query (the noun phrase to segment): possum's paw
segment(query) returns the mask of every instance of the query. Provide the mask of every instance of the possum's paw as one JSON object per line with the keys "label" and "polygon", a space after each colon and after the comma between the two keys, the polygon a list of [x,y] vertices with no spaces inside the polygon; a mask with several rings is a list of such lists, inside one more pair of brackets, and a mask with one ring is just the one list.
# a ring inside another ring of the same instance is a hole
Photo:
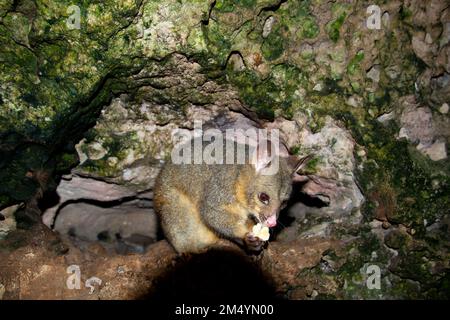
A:
{"label": "possum's paw", "polygon": [[261,251],[262,248],[265,242],[260,238],[256,236],[251,232],[250,232],[248,233],[247,233],[244,239],[245,247],[246,245],[247,250],[256,252]]}

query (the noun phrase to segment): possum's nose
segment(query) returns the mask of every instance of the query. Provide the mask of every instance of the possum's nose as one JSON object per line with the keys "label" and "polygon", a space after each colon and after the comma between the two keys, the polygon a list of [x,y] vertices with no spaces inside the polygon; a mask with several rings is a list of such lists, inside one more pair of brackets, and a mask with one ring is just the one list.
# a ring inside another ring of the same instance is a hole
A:
{"label": "possum's nose", "polygon": [[277,225],[277,221],[276,221],[277,219],[276,214],[273,215],[267,218],[265,222],[268,227],[275,227]]}

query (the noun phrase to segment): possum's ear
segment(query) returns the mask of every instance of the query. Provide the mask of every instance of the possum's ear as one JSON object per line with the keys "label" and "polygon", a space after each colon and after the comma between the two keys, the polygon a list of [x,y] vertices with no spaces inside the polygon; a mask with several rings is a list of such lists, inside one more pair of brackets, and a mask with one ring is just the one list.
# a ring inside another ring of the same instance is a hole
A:
{"label": "possum's ear", "polygon": [[300,158],[296,156],[289,156],[288,160],[288,164],[290,165],[292,172],[292,177],[293,181],[300,182],[308,180],[308,177],[305,175],[303,175],[299,172],[307,165],[309,161],[313,159],[314,155],[311,155],[313,154]]}
{"label": "possum's ear", "polygon": [[256,160],[254,157],[253,162],[252,162],[255,168],[256,172],[260,172],[264,169],[269,167],[275,155],[275,152],[273,152],[273,146],[270,140],[263,140],[258,143],[254,156],[256,155]]}

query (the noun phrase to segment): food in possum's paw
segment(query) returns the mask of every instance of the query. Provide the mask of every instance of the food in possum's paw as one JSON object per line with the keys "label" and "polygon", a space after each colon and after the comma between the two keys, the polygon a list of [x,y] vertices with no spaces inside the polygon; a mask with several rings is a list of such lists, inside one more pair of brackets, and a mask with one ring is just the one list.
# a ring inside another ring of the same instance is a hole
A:
{"label": "food in possum's paw", "polygon": [[270,237],[269,228],[260,223],[259,223],[255,225],[254,224],[252,231],[253,235],[259,238],[264,241],[267,241],[269,238]]}

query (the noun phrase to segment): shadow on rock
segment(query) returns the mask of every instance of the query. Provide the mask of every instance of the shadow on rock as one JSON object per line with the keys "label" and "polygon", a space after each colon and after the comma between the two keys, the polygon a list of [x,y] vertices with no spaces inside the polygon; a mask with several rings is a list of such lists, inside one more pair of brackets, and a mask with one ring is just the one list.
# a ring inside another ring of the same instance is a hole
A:
{"label": "shadow on rock", "polygon": [[205,253],[179,257],[176,265],[156,280],[150,292],[140,298],[142,299],[172,301],[186,301],[199,300],[203,301],[252,300],[259,301],[272,299],[276,297],[274,288],[272,285],[272,279],[261,271],[257,262],[252,261],[251,258],[241,253],[227,250],[213,249]]}

